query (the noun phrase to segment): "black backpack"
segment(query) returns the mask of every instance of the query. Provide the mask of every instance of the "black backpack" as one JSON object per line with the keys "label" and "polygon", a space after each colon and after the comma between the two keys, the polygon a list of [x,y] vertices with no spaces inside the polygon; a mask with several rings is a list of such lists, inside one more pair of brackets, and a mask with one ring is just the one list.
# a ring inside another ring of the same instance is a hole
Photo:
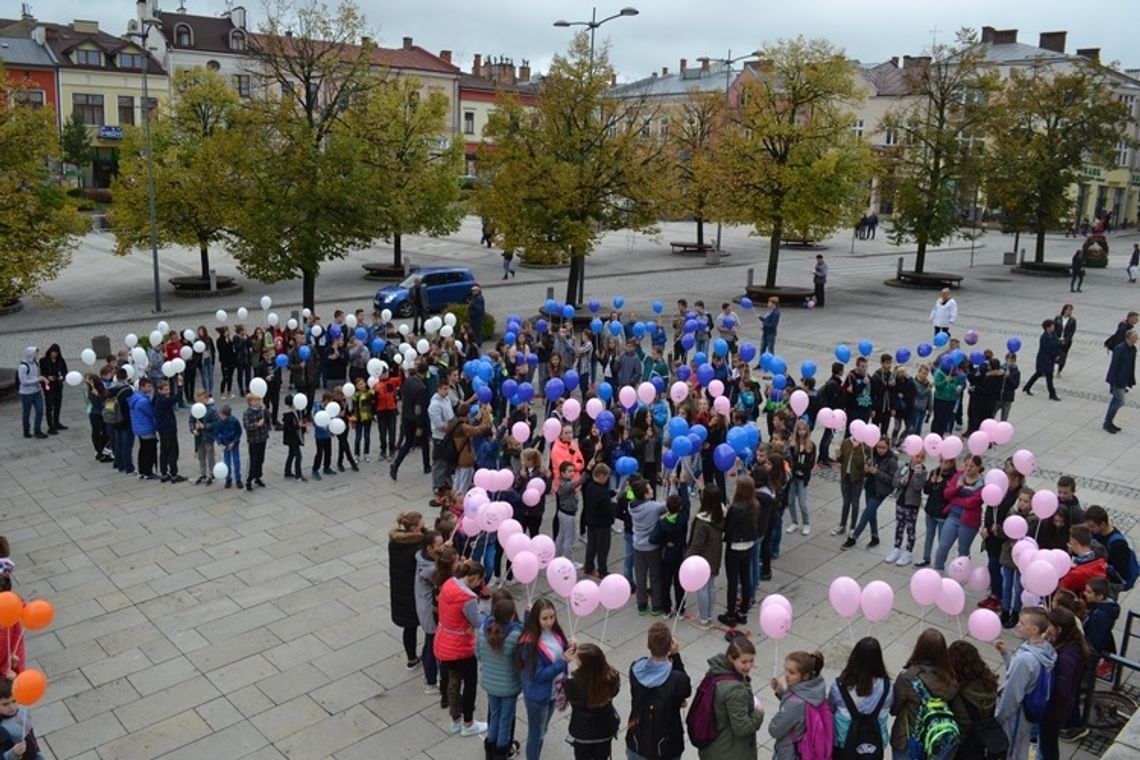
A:
{"label": "black backpack", "polygon": [[861,713],[845,687],[837,684],[837,689],[851,718],[844,745],[838,749],[836,756],[837,760],[884,760],[884,750],[879,715],[890,689],[890,684],[886,681],[881,695],[873,711],[869,714]]}
{"label": "black backpack", "polygon": [[958,756],[963,760],[1003,760],[1007,755],[1009,747],[1008,737],[991,709],[987,714],[982,715],[977,707],[965,697],[960,697],[971,721],[970,731],[963,741]]}
{"label": "black backpack", "polygon": [[628,748],[642,757],[652,760],[665,757],[669,738],[669,719],[666,713],[665,697],[669,679],[662,686],[651,688],[641,686],[641,692],[634,700],[626,730],[626,744]]}

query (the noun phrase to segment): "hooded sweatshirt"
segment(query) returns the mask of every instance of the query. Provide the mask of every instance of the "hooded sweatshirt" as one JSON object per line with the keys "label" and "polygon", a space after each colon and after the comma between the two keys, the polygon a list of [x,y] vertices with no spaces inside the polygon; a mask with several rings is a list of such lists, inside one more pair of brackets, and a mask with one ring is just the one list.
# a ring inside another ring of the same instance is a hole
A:
{"label": "hooded sweatshirt", "polygon": [[436,622],[433,609],[433,598],[435,593],[433,580],[436,564],[434,560],[424,554],[422,549],[415,554],[415,563],[414,595],[416,612],[420,625],[424,630],[425,635],[434,634],[436,629]]}
{"label": "hooded sweatshirt", "polygon": [[[664,740],[656,747],[637,747],[637,732],[631,731],[626,733],[626,747],[647,758],[676,758],[681,756],[685,749],[685,743],[681,713],[682,706],[692,693],[691,681],[685,670],[680,654],[675,654],[669,660],[659,661],[646,656],[637,660],[630,666],[629,681],[632,703],[636,704],[649,691],[658,689],[664,706],[659,719],[665,723]],[[656,734],[652,731],[641,733]]]}
{"label": "hooded sweatshirt", "polygon": [[646,500],[630,504],[629,513],[632,522],[633,532],[633,546],[636,551],[647,551],[657,548],[656,544],[651,543],[650,538],[658,519],[665,511],[665,505],[661,502],[653,500]]}
{"label": "hooded sweatshirt", "polygon": [[23,359],[18,368],[17,374],[19,387],[18,395],[32,395],[39,394],[42,388],[39,364],[35,359],[36,347],[28,345],[23,352]]}
{"label": "hooded sweatshirt", "polygon": [[797,760],[796,741],[804,736],[806,725],[805,704],[817,706],[823,703],[828,698],[823,676],[818,676],[789,687],[780,700],[780,708],[769,724],[769,735],[776,740],[774,751],[774,760]]}
{"label": "hooded sweatshirt", "polygon": [[995,715],[1009,739],[1010,745],[1007,757],[1011,760],[1027,760],[1030,741],[1030,723],[1024,714],[1022,707],[1026,697],[1034,689],[1043,667],[1046,674],[1051,673],[1056,660],[1056,652],[1049,642],[1033,643],[1026,641],[1013,653],[1007,653],[1003,658],[1007,666],[1005,682],[999,694]]}

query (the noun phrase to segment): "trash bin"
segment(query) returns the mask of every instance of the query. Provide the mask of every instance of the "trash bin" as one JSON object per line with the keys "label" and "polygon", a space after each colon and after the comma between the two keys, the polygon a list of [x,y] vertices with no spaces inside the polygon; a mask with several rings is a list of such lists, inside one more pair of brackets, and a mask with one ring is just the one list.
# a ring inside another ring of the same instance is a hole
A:
{"label": "trash bin", "polygon": [[720,252],[713,247],[706,252],[706,265],[719,265],[720,259]]}
{"label": "trash bin", "polygon": [[1017,263],[1017,256],[1016,252],[1009,251],[1007,252],[1003,252],[1003,266],[1015,266]]}
{"label": "trash bin", "polygon": [[91,343],[91,347],[100,361],[112,353],[110,337],[103,335],[92,337]]}

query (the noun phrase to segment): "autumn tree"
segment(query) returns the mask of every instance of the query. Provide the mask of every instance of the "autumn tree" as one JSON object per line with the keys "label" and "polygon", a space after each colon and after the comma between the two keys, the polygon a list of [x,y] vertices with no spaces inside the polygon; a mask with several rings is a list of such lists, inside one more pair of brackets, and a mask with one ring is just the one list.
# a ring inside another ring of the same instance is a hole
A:
{"label": "autumn tree", "polygon": [[1046,230],[1073,223],[1069,188],[1078,182],[1084,164],[1112,165],[1119,143],[1126,141],[1125,130],[1130,116],[1128,106],[1116,97],[1108,72],[1091,62],[1074,61],[1062,69],[1042,61],[1023,69],[1012,69],[1005,84],[993,100],[991,128],[987,142],[992,176],[987,176],[986,191],[990,204],[1001,207],[1004,220],[1007,210],[1022,217],[1036,234],[1034,261],[1044,262]]}
{"label": "autumn tree", "polygon": [[377,235],[393,243],[393,266],[402,267],[402,237],[407,234],[445,235],[457,231],[463,216],[458,178],[464,171],[463,143],[448,139],[450,103],[444,92],[430,91],[425,95],[417,77],[403,77],[385,81],[354,102],[346,117],[346,128],[360,144],[359,160],[366,180],[360,191],[365,197],[369,215],[375,224]]}
{"label": "autumn tree", "polygon": [[90,228],[89,222],[79,214],[57,184],[49,184],[48,159],[60,155],[53,113],[50,109],[32,108],[24,102],[24,85],[11,83],[0,64],[0,304],[37,291],[43,283],[55,278],[68,265],[78,237]]}
{"label": "autumn tree", "polygon": [[64,124],[59,137],[60,158],[63,162],[76,167],[78,184],[81,189],[84,183],[84,169],[91,161],[91,138],[87,127],[84,123],[82,115],[78,109],[74,109],[70,117]]}
{"label": "autumn tree", "polygon": [[[245,147],[245,136],[238,122],[239,98],[221,75],[201,67],[176,72],[173,82],[175,100],[169,112],[151,122],[151,136],[155,189],[156,226],[160,245],[176,244],[198,247],[202,280],[208,281],[210,269],[209,245],[226,240],[227,224],[235,206],[241,202],[232,192],[233,167]],[[125,137],[118,176],[111,185],[116,202],[109,215],[116,238],[115,253],[122,255],[150,245],[150,234],[143,129],[129,128]]]}
{"label": "autumn tree", "polygon": [[977,45],[973,30],[960,29],[953,44],[933,46],[929,58],[924,57],[903,72],[913,98],[910,106],[889,111],[879,127],[891,137],[895,145],[885,160],[886,188],[892,196],[893,212],[890,239],[896,246],[913,239],[917,248],[915,271],[924,272],[927,247],[940,245],[962,227],[963,188],[974,188],[980,180],[981,144],[989,114],[989,99],[998,84],[998,75],[985,65],[985,50]]}
{"label": "autumn tree", "polygon": [[693,88],[667,119],[667,136],[665,145],[669,174],[662,188],[664,195],[662,202],[664,213],[673,218],[691,217],[696,224],[696,240],[699,245],[704,245],[704,227],[706,222],[721,219],[722,215],[718,211],[724,204],[724,187],[723,172],[720,166],[716,140],[724,126],[725,110],[725,94],[718,92],[703,91]]}
{"label": "autumn tree", "polygon": [[484,132],[494,145],[480,147],[480,168],[486,180],[478,192],[477,204],[483,216],[493,222],[498,241],[504,249],[522,251],[524,262],[569,262],[566,302],[581,303],[584,262],[606,229],[651,230],[657,219],[659,186],[665,172],[663,143],[647,136],[655,113],[642,99],[606,98],[612,71],[604,46],[591,60],[589,35],[576,35],[566,55],[556,55],[533,108],[524,108],[513,96],[502,94]]}
{"label": "autumn tree", "polygon": [[251,71],[256,77],[258,92],[242,111],[252,131],[234,177],[235,187],[243,201],[229,222],[233,252],[243,274],[268,282],[301,277],[303,306],[314,308],[316,281],[322,262],[344,258],[350,251],[371,244],[374,228],[365,200],[358,191],[363,180],[358,143],[343,125],[344,114],[355,99],[362,97],[381,80],[371,72],[374,46],[358,43],[367,32],[364,18],[352,0],[345,0],[333,11],[315,0],[298,0],[271,13],[261,33],[250,40]]}
{"label": "autumn tree", "polygon": [[851,63],[825,40],[800,38],[780,41],[763,49],[760,62],[746,69],[747,74],[720,149],[721,159],[728,170],[727,186],[732,198],[731,213],[736,221],[753,225],[758,235],[770,237],[766,287],[776,286],[781,241],[788,239],[818,240],[852,221],[864,183],[870,174],[870,149],[852,134],[853,107],[858,103]]}

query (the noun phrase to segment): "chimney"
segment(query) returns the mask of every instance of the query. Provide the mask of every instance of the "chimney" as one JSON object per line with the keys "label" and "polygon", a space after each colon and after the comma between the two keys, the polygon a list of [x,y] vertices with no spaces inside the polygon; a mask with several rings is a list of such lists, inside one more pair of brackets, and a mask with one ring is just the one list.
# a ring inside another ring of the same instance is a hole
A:
{"label": "chimney", "polygon": [[404,50],[410,50],[413,45],[413,37],[404,37],[402,46]]}
{"label": "chimney", "polygon": [[682,58],[680,61],[679,69],[682,76],[685,72],[687,67],[687,60]]}
{"label": "chimney", "polygon": [[708,73],[710,70],[710,59],[706,57],[701,60],[701,73]]}
{"label": "chimney", "polygon": [[889,59],[891,64],[895,69],[899,68],[899,60],[898,56],[893,56]]}
{"label": "chimney", "polygon": [[245,30],[246,28],[246,11],[244,7],[239,6],[232,8],[229,14],[231,21],[235,27],[235,28]]}
{"label": "chimney", "polygon": [[1085,48],[1076,50],[1076,55],[1080,57],[1085,58],[1094,63],[1099,64],[1099,60],[1100,48]]}
{"label": "chimney", "polygon": [[439,54],[439,58],[450,64],[452,61],[452,50],[441,50]]}
{"label": "chimney", "polygon": [[531,70],[528,59],[523,59],[518,71],[518,80],[521,82],[530,82]]}
{"label": "chimney", "polygon": [[996,31],[992,26],[983,26],[981,32],[981,43],[993,43]]}
{"label": "chimney", "polygon": [[993,44],[997,45],[1004,44],[1016,44],[1018,31],[1017,29],[1008,29],[1006,30],[997,30],[994,34]]}
{"label": "chimney", "polygon": [[668,76],[669,72],[669,71],[668,67],[664,66],[663,66],[661,71],[661,75],[664,76]]}
{"label": "chimney", "polygon": [[79,19],[73,21],[71,25],[73,30],[78,33],[89,34],[97,34],[99,31],[98,22],[89,20],[77,20]]}
{"label": "chimney", "polygon": [[1044,32],[1039,34],[1039,48],[1064,54],[1067,32],[1063,31],[1057,31],[1055,32]]}
{"label": "chimney", "polygon": [[477,77],[482,77],[482,54],[474,54],[471,74]]}
{"label": "chimney", "polygon": [[617,77],[616,73],[615,73],[611,75],[611,81],[610,86],[614,88],[617,84]]}
{"label": "chimney", "polygon": [[375,44],[374,39],[369,36],[361,36],[361,47],[369,47]]}

